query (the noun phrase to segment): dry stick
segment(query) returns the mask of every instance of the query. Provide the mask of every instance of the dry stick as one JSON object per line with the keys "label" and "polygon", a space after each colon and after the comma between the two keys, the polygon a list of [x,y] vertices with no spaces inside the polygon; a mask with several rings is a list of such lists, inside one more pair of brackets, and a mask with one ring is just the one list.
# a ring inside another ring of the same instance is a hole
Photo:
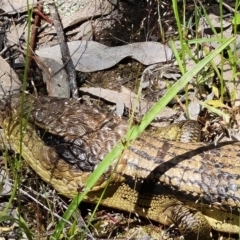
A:
{"label": "dry stick", "polygon": [[[38,29],[40,25],[40,17],[37,13],[34,18],[34,23],[32,27],[30,42],[29,60],[27,68],[27,75],[26,80],[31,74],[31,78],[32,80],[31,69],[32,59],[33,53],[35,50],[36,46],[36,42],[38,31]],[[33,81],[31,81],[32,83],[33,88],[35,93],[35,95],[37,95],[37,91],[36,89]],[[41,4],[39,5],[38,6],[39,10],[42,10],[42,4]]]}
{"label": "dry stick", "polygon": [[[222,2],[222,5],[226,7],[224,8],[227,8],[230,12],[235,13],[235,9],[231,7],[231,6],[226,3]],[[220,3],[219,0],[216,0],[216,2]]]}
{"label": "dry stick", "polygon": [[49,7],[53,22],[54,25],[56,30],[59,41],[63,64],[66,67],[64,67],[67,74],[70,85],[70,88],[72,92],[72,96],[74,99],[78,99],[78,90],[76,80],[76,73],[74,65],[70,55],[70,52],[68,46],[66,42],[65,36],[64,34],[62,25],[57,9],[54,3],[54,2],[50,4],[49,3]]}
{"label": "dry stick", "polygon": [[[37,36],[38,30],[40,23],[40,16],[37,14],[35,14],[34,20],[34,24],[32,28],[31,35],[30,46],[31,52],[29,53],[30,57],[28,69],[28,72],[31,64],[31,56],[33,55],[33,51],[35,51],[36,43]],[[38,7],[41,12],[42,9],[42,5],[39,5]]]}

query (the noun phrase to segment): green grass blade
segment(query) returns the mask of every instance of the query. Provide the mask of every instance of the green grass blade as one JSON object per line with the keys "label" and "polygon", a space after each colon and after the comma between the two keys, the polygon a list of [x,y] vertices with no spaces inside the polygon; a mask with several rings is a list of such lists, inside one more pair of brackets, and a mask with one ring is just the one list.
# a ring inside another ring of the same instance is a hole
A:
{"label": "green grass blade", "polygon": [[11,216],[5,215],[3,216],[1,216],[0,219],[0,223],[6,221],[16,222],[19,226],[19,228],[21,228],[24,232],[26,235],[28,239],[29,240],[33,240],[33,235],[29,228],[28,227],[25,221],[21,218],[18,219]]}

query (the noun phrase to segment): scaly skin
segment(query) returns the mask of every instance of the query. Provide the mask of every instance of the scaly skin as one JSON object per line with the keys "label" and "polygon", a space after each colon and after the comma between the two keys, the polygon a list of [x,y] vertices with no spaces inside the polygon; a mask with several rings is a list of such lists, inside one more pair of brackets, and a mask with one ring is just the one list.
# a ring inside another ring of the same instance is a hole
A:
{"label": "scaly skin", "polygon": [[[106,178],[113,177],[100,204],[136,213],[167,225],[175,224],[186,239],[208,239],[211,227],[221,232],[239,233],[238,212],[240,205],[240,182],[239,178],[240,164],[239,158],[240,154],[240,143],[236,142],[220,143],[216,146],[197,143],[188,144],[163,140],[145,133],[125,150],[118,162],[115,161],[88,194],[85,200],[96,203],[106,184]],[[80,189],[84,188],[84,183],[91,173],[92,169],[106,154],[125,133],[128,125],[127,121],[93,107],[79,104],[78,102],[61,99],[42,97],[38,99],[28,96],[25,105],[23,115],[23,122],[26,127],[22,141],[22,155],[29,164],[44,180],[52,185],[59,193],[71,198],[78,194]],[[12,97],[11,104],[1,105],[0,122],[8,139],[16,152],[20,152],[19,97]],[[80,145],[81,160],[64,159],[65,153],[60,147],[69,142]],[[64,143],[49,145],[40,138],[36,126],[40,127],[51,133],[64,138]],[[26,117],[30,107],[31,113],[27,123]]]}

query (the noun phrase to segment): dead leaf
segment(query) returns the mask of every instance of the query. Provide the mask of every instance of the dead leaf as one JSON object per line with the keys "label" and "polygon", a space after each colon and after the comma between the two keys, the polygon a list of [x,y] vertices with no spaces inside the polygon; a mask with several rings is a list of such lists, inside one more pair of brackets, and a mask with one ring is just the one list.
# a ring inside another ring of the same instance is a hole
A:
{"label": "dead leaf", "polygon": [[0,67],[1,65],[0,72],[0,87],[1,85],[0,92],[0,97],[4,96],[6,94],[11,94],[20,92],[22,84],[21,83],[16,73],[15,72],[5,60],[0,56]]}
{"label": "dead leaf", "polygon": [[[5,12],[11,14],[21,13],[27,10],[27,1],[19,0],[4,0],[0,2],[0,8]],[[36,6],[37,0],[29,0],[28,2],[30,9],[32,6]]]}
{"label": "dead leaf", "polygon": [[141,85],[142,89],[144,89],[154,84],[158,83],[159,87],[159,89],[162,89],[166,87],[166,83],[164,80],[164,79],[168,79],[177,81],[181,76],[181,75],[179,72],[179,68],[175,66],[172,64],[165,64],[157,63],[159,64],[154,64],[149,66],[145,69],[144,70],[141,77]]}
{"label": "dead leaf", "polygon": [[92,39],[90,38],[92,34],[93,31],[92,26],[92,21],[88,21],[84,23],[78,28],[78,33],[73,38],[73,40],[80,40],[78,39],[84,40],[88,40]]}
{"label": "dead leaf", "polygon": [[[119,92],[112,90],[100,88],[88,87],[90,88],[84,87],[80,88],[81,92],[85,92],[95,96],[116,104],[120,104],[124,103],[125,107],[132,111],[139,114],[141,116],[145,114],[155,103],[147,101],[143,98],[134,93],[128,89],[122,86],[121,91],[122,92]],[[172,117],[177,114],[176,110],[170,109],[172,108],[165,107],[165,109],[159,114],[157,116],[158,119],[168,119]]]}
{"label": "dead leaf", "polygon": [[[81,6],[81,4],[78,4],[79,8],[79,10],[72,14],[71,14],[68,16],[65,15],[60,13],[61,18],[62,20],[63,28],[66,28],[74,25],[80,22],[82,22],[89,19],[95,18],[98,16],[103,16],[109,14],[112,10],[113,8],[111,4],[107,1],[97,0],[93,0],[95,1],[82,1],[82,4],[84,3],[85,4]],[[81,1],[78,2],[81,3]]]}
{"label": "dead leaf", "polygon": [[201,110],[201,105],[197,102],[195,101],[191,101],[189,105],[188,106],[189,119],[193,120],[197,120],[200,112]]}
{"label": "dead leaf", "polygon": [[212,106],[216,108],[228,108],[226,105],[219,100],[206,100],[205,103]]}
{"label": "dead leaf", "polygon": [[[52,96],[64,98],[69,98],[70,96],[70,90],[69,83],[67,79],[67,75],[65,70],[62,65],[61,65],[56,61],[52,59],[46,58],[41,58],[42,64],[37,65],[42,69],[43,75],[43,79],[46,84],[47,88],[48,96]],[[59,72],[57,74],[53,74],[57,72]],[[61,71],[58,70],[62,69],[61,70]]]}
{"label": "dead leaf", "polygon": [[[59,14],[63,25],[63,29],[65,29],[69,27],[80,23],[90,19],[94,19],[99,16],[103,16],[108,14],[112,11],[113,7],[108,1],[96,0],[92,1],[82,1],[75,2],[75,6],[71,7],[71,2],[68,4],[67,0],[64,4],[65,7],[59,8],[58,9]],[[50,34],[54,34],[57,32],[56,31],[54,26],[50,26],[41,34],[44,35]],[[64,10],[68,8],[68,11]]]}
{"label": "dead leaf", "polygon": [[232,32],[232,24],[227,21],[223,20],[225,19],[220,19],[220,17],[213,14],[209,14],[206,19],[204,16],[200,18],[198,25],[198,32],[201,32],[205,34],[212,35],[213,35],[212,27],[216,29],[215,30],[216,32],[220,32],[222,27],[224,32],[226,32],[224,31]]}
{"label": "dead leaf", "polygon": [[[171,49],[167,46],[160,43],[154,42],[149,42],[135,43],[122,46],[114,47],[108,47],[102,44],[92,41],[74,41],[68,43],[68,45],[73,62],[76,67],[76,70],[84,72],[91,72],[106,69],[111,67],[117,64],[118,62],[127,57],[131,57],[135,59],[145,65],[155,64],[156,63],[170,61],[172,57],[172,53]],[[36,53],[39,57],[51,58],[57,61],[62,64],[60,49],[59,45],[56,46],[44,48],[37,50]]]}
{"label": "dead leaf", "polygon": [[10,46],[18,44],[22,36],[23,37],[26,39],[27,39],[27,22],[24,23],[12,24],[10,27],[9,31],[6,31],[6,37]]}

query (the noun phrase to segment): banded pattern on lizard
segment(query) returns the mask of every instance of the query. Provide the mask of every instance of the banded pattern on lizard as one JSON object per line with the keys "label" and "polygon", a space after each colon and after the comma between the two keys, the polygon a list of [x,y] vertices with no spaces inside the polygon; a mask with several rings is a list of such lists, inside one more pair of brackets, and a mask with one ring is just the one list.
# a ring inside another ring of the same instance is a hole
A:
{"label": "banded pattern on lizard", "polygon": [[[217,146],[200,143],[193,143],[189,144],[163,140],[151,135],[146,132],[130,145],[124,152],[119,161],[114,162],[88,194],[85,200],[91,202],[97,202],[110,176],[111,181],[101,202],[103,205],[137,213],[166,225],[175,224],[186,239],[208,239],[211,227],[219,231],[233,233],[239,233],[238,209],[240,205],[240,181],[239,177],[240,163],[240,143],[236,142],[219,143]],[[23,124],[25,128],[22,141],[22,155],[29,164],[43,179],[54,187],[59,193],[71,198],[79,193],[79,189],[84,188],[84,183],[95,167],[121,138],[127,130],[128,122],[112,114],[107,113],[95,107],[83,105],[76,101],[72,100],[44,97],[35,98],[27,95],[23,111]],[[20,110],[20,101],[17,95],[0,104],[0,123],[8,139],[17,153],[20,149],[20,126],[19,122]]]}

